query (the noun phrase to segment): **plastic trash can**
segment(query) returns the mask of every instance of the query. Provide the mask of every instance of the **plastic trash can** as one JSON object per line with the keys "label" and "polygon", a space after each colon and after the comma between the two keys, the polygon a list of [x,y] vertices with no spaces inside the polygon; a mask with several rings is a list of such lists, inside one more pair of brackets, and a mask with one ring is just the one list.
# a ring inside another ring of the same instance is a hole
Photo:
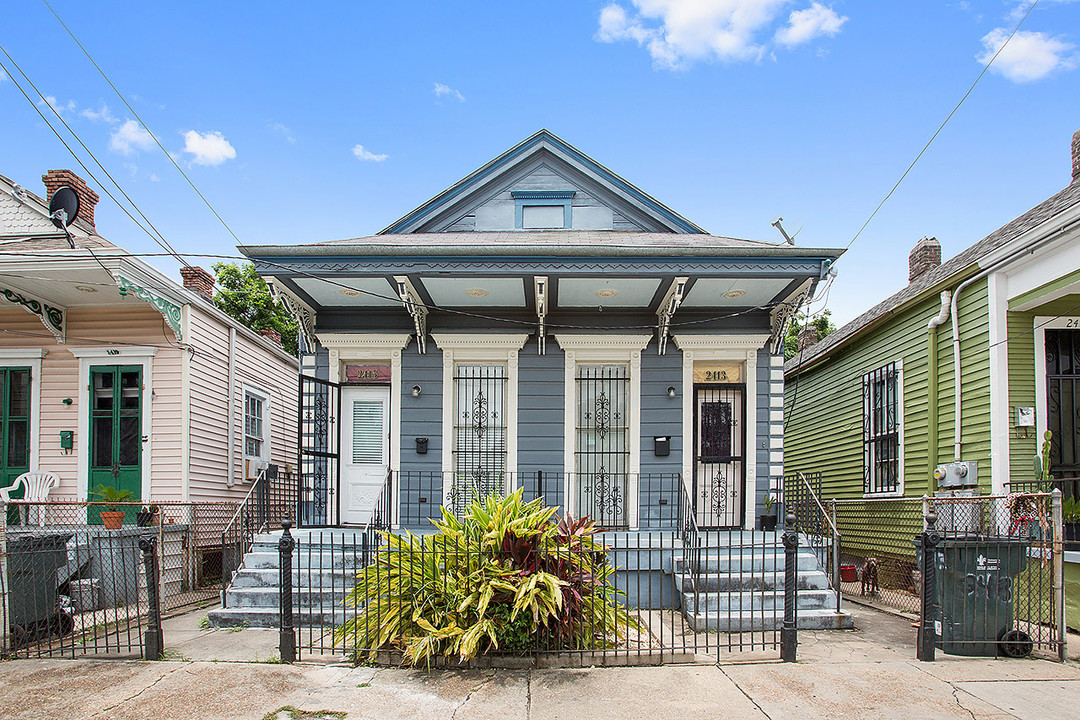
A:
{"label": "plastic trash can", "polygon": [[7,543],[8,555],[7,559],[9,583],[9,625],[16,642],[29,642],[48,635],[55,630],[64,631],[65,625],[58,608],[57,583],[57,569],[67,564],[67,541],[72,537],[71,533],[55,534],[37,534],[19,537],[9,537]]}

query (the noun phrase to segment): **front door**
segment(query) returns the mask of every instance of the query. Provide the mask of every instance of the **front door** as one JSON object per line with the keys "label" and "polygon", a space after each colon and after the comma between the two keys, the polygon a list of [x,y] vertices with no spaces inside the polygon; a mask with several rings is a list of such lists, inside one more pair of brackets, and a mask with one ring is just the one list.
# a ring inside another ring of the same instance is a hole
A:
{"label": "front door", "polygon": [[[0,368],[0,487],[10,487],[18,476],[29,471],[30,427],[29,419],[30,405],[30,384],[31,380],[29,368]],[[9,522],[18,522],[18,513],[12,510],[8,515]],[[11,499],[23,497],[23,487],[11,493]]]}
{"label": "front door", "polygon": [[370,522],[375,505],[384,486],[389,466],[389,387],[351,387],[342,389],[342,412],[340,521],[345,524],[362,524]]}
{"label": "front door", "polygon": [[[89,500],[100,500],[101,489],[108,488],[131,491],[133,502],[141,499],[142,477],[142,366],[95,366],[90,369],[91,416],[90,423]],[[90,512],[90,522],[98,522],[100,507]],[[134,520],[135,508],[129,507],[127,522]]]}
{"label": "front door", "polygon": [[695,385],[694,431],[695,435],[695,456],[693,486],[693,499],[696,522],[701,528],[736,528],[744,523],[744,445],[745,439],[744,386],[740,384]]}
{"label": "front door", "polygon": [[[1045,336],[1048,407],[1048,429],[1052,432],[1050,472],[1057,478],[1071,478],[1080,477],[1080,330],[1062,329],[1046,329]],[[1066,484],[1066,495],[1070,494],[1071,488]]]}

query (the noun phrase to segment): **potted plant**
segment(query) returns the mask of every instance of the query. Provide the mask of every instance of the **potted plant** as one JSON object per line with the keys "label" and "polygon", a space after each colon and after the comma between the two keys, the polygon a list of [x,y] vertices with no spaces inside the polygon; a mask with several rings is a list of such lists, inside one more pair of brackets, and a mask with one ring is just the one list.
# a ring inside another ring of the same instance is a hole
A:
{"label": "potted plant", "polygon": [[155,504],[150,504],[143,507],[140,511],[136,513],[136,524],[140,527],[147,527],[154,525],[160,508]]}
{"label": "potted plant", "polygon": [[773,513],[773,509],[775,501],[771,494],[766,494],[763,502],[765,513],[764,515],[759,516],[762,531],[775,531],[777,524],[777,518]]}
{"label": "potted plant", "polygon": [[1063,524],[1063,538],[1065,542],[1073,543],[1080,542],[1080,498],[1071,497],[1064,499],[1062,508]]}
{"label": "potted plant", "polygon": [[95,489],[93,494],[105,505],[105,509],[99,514],[106,529],[115,530],[122,526],[125,513],[120,504],[132,502],[135,498],[132,491],[99,484]]}

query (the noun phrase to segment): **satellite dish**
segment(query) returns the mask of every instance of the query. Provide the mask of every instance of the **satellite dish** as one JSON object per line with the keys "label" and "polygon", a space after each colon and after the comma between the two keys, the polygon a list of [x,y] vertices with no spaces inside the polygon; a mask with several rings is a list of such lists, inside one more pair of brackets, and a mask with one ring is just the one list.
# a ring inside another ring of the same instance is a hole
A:
{"label": "satellite dish", "polygon": [[[54,225],[62,230],[73,223],[79,210],[79,200],[75,191],[66,186],[60,188],[54,193],[49,205],[49,214]],[[60,216],[61,209],[64,214]]]}

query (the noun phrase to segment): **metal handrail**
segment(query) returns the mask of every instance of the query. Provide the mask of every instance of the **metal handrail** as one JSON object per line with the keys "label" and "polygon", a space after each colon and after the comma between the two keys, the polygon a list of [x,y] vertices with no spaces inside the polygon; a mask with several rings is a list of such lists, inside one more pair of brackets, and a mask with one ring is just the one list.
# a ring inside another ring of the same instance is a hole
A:
{"label": "metal handrail", "polygon": [[802,481],[808,492],[809,496],[813,498],[823,516],[829,523],[835,537],[840,537],[841,535],[833,519],[825,509],[820,500],[801,471],[797,471],[796,476]]}
{"label": "metal handrail", "polygon": [[227,535],[240,518],[244,507],[246,506],[259,483],[264,480],[266,469],[261,469],[257,477],[256,481],[252,484],[251,488],[243,500],[239,503],[236,511],[223,531],[223,537]]}

